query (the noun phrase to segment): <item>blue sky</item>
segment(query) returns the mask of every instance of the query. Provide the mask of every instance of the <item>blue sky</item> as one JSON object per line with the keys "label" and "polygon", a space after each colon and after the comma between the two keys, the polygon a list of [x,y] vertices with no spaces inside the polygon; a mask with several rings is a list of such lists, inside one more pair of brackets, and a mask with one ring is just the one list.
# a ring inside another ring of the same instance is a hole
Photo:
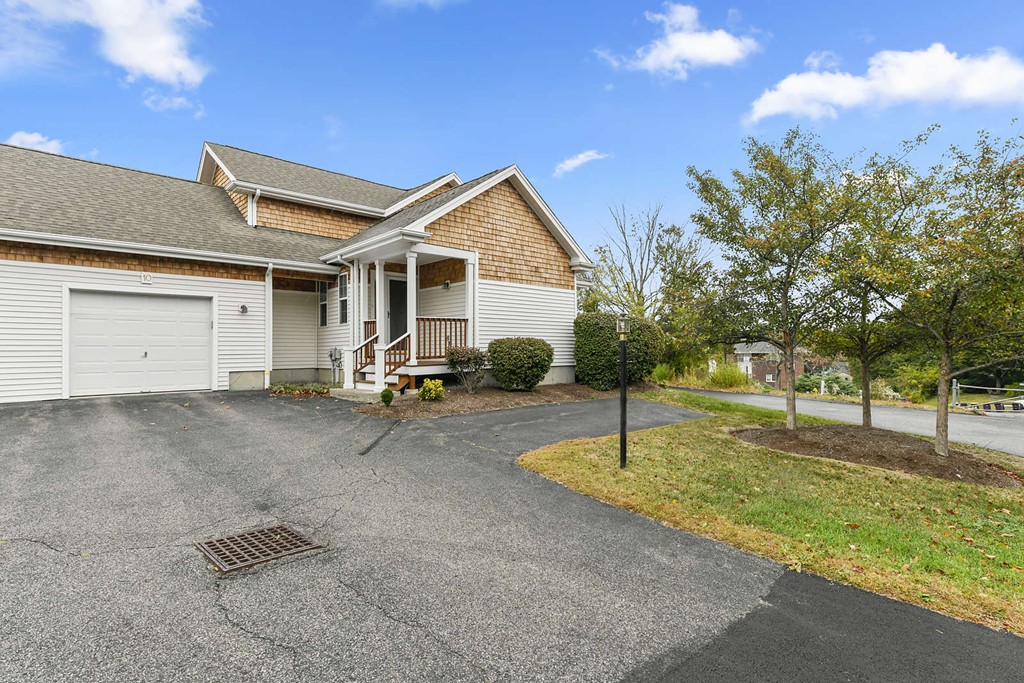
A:
{"label": "blue sky", "polygon": [[662,201],[667,222],[685,223],[695,204],[684,174],[690,164],[724,173],[741,162],[741,141],[747,135],[776,138],[795,123],[811,127],[841,155],[865,149],[888,151],[934,122],[943,127],[919,161],[929,163],[950,142],[970,143],[979,127],[1009,134],[1024,98],[1024,2],[755,2],[667,4],[652,1],[580,2],[397,0],[232,3],[194,0],[0,0],[0,139],[103,162],[193,178],[203,140],[207,139],[404,187],[455,169],[465,180],[513,162],[520,165],[576,237],[588,248],[601,240],[611,203],[637,210]]}

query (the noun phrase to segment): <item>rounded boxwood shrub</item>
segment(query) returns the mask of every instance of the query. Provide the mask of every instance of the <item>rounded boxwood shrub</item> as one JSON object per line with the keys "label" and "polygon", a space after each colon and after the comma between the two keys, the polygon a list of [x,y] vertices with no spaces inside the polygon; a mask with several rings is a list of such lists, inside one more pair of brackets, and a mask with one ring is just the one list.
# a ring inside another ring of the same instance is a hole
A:
{"label": "rounded boxwood shrub", "polygon": [[[599,390],[606,390],[619,386],[619,365],[618,336],[616,330],[617,315],[610,313],[583,313],[577,317],[574,324],[575,342],[576,378],[578,382]],[[630,317],[630,333],[627,339],[627,383],[635,383],[643,380],[651,374],[661,357],[664,345],[664,334],[656,324],[644,319]]]}
{"label": "rounded boxwood shrub", "polygon": [[492,372],[496,381],[506,390],[513,391],[519,390],[532,391],[543,379],[550,369],[553,359],[553,347],[542,339],[524,337],[495,339],[488,346]]}

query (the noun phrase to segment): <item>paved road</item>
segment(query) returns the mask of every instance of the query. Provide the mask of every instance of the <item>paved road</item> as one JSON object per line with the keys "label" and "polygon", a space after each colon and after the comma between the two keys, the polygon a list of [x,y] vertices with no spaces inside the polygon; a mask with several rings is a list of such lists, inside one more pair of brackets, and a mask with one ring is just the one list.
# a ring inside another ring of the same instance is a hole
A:
{"label": "paved road", "polygon": [[[951,440],[993,449],[1016,455],[1024,456],[1024,415],[1015,414],[997,415],[977,415],[958,413],[951,413],[949,417],[949,434]],[[935,415],[933,411],[887,406],[872,406],[872,422],[874,427],[928,436],[935,436]],[[859,424],[861,420],[861,405],[821,400],[797,398],[797,413]],[[772,395],[734,393],[730,392],[694,391],[699,394],[750,405],[785,410],[785,397]]]}
{"label": "paved road", "polygon": [[[158,396],[0,406],[0,681],[449,681],[635,681],[1012,680],[1024,669],[1024,643],[1020,639],[786,570],[779,565],[583,497],[516,466],[515,455],[553,440],[613,432],[618,414],[615,401],[598,401],[402,423],[355,415],[345,401],[274,398],[255,393]],[[214,573],[191,545],[195,540],[279,522],[290,522],[328,545],[328,549],[227,576]],[[631,414],[636,428],[696,417],[666,406],[635,402]]]}

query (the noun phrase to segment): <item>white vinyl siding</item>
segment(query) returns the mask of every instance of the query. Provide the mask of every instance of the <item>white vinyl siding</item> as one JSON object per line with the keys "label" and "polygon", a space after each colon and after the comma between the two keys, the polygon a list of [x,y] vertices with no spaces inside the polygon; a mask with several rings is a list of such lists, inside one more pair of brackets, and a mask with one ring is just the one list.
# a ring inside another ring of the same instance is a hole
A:
{"label": "white vinyl siding", "polygon": [[553,366],[574,366],[573,325],[576,314],[576,296],[574,290],[480,280],[478,286],[479,346],[484,349],[492,339],[507,337],[535,337],[543,339],[552,345],[554,352]]}
{"label": "white vinyl siding", "polygon": [[[94,288],[108,287],[148,294],[183,292],[217,296],[216,354],[213,360],[217,369],[217,389],[227,390],[229,371],[263,371],[265,358],[265,284],[261,281],[208,278],[153,273],[152,284],[142,285],[140,272],[0,260],[0,402],[58,399],[63,395],[63,286],[85,285]],[[238,309],[243,303],[249,311],[243,315]]]}
{"label": "white vinyl siding", "polygon": [[343,325],[339,323],[339,301],[336,289],[331,289],[328,296],[328,311],[327,316],[328,324],[317,329],[317,338],[318,360],[316,367],[329,370],[332,366],[329,355],[332,347],[344,348],[351,344],[351,330],[353,318],[352,311],[352,296],[348,297],[347,301],[349,309],[349,323]]}
{"label": "white vinyl siding", "polygon": [[417,315],[424,317],[465,317],[466,299],[465,282],[451,283],[449,290],[439,286],[419,290],[417,296]]}
{"label": "white vinyl siding", "polygon": [[314,292],[299,292],[280,290],[274,290],[273,295],[273,368],[277,370],[288,369],[308,369],[317,367],[318,305],[318,295]]}

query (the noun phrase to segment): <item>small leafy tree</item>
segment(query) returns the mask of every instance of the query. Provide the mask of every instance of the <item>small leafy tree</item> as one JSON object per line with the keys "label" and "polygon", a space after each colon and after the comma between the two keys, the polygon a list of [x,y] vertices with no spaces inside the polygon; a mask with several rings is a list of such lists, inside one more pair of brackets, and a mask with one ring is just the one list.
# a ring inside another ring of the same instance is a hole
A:
{"label": "small leafy tree", "polygon": [[457,377],[468,393],[473,394],[480,386],[485,376],[485,368],[490,360],[487,351],[473,347],[454,347],[447,350],[446,357],[448,367]]}
{"label": "small leafy tree", "polygon": [[[855,209],[857,186],[847,182],[849,162],[836,160],[814,137],[797,128],[789,131],[777,146],[751,138],[746,141],[747,170],[733,170],[731,187],[708,171],[688,168],[692,188],[702,204],[692,217],[701,235],[719,247],[728,266],[718,279],[716,300],[706,319],[712,342],[766,341],[780,349],[787,377],[795,378],[795,351],[823,321],[830,319],[835,283],[824,273],[837,232],[849,223]],[[796,430],[796,392],[793,380],[786,386],[787,429]]]}
{"label": "small leafy tree", "polygon": [[951,379],[1023,358],[1021,339],[1024,334],[1024,142],[1020,137],[1001,140],[982,130],[973,149],[952,146],[930,175],[932,190],[921,218],[896,230],[876,230],[873,237],[879,245],[879,258],[863,269],[883,302],[923,336],[929,350],[939,358],[938,368],[935,452],[948,456],[948,406]]}

